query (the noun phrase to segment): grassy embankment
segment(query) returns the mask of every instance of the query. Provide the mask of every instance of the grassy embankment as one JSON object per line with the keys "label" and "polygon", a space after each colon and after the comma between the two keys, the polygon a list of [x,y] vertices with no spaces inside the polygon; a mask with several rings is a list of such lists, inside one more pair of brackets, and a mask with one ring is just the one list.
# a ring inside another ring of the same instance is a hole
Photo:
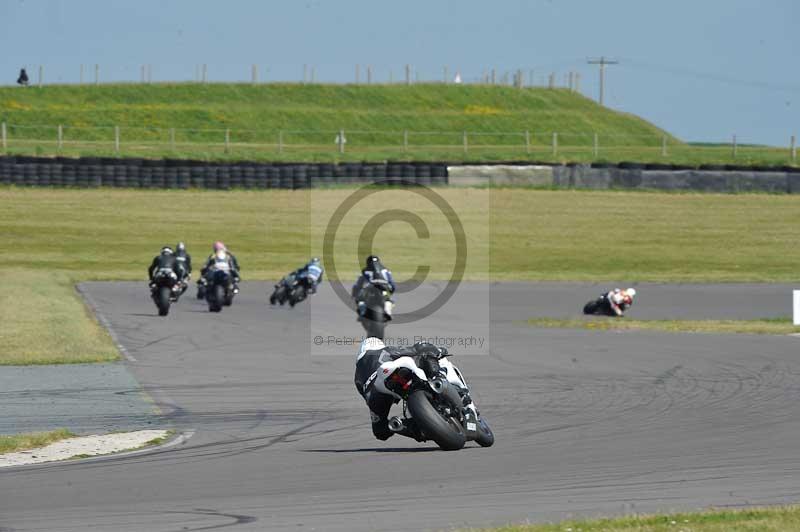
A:
{"label": "grassy embankment", "polygon": [[[7,281],[1,295],[0,364],[90,360],[107,360],[115,351],[109,336],[87,316],[72,286],[76,281],[94,279],[142,280],[142,297],[148,297],[144,282],[148,264],[161,245],[185,240],[196,263],[201,263],[214,239],[222,239],[238,254],[244,279],[275,279],[321,251],[325,226],[332,212],[354,191],[342,189],[318,191],[232,191],[41,190],[0,188],[0,233],[4,234],[5,265],[0,272]],[[462,219],[469,247],[466,278],[480,280],[610,280],[684,282],[785,282],[795,280],[800,253],[795,234],[800,221],[800,197],[769,195],[646,194],[631,192],[596,192],[470,189],[438,189]],[[453,268],[454,244],[447,220],[434,208],[407,190],[387,190],[369,197],[346,217],[336,241],[336,262],[342,277],[352,279],[360,263],[355,243],[366,220],[387,207],[413,209],[429,224],[430,239],[420,239],[408,224],[393,221],[377,233],[375,250],[402,280],[411,276],[419,263],[433,264],[430,278],[447,279]],[[627,258],[621,261],[608,252],[615,247],[627,249]],[[621,208],[608,211],[612,201]]]}
{"label": "grassy embankment", "polygon": [[21,434],[8,436],[0,435],[0,454],[20,451],[42,447],[58,441],[73,437],[75,435],[66,429],[59,429],[53,431]]}
{"label": "grassy embankment", "polygon": [[694,513],[684,513],[667,515],[633,516],[610,519],[603,519],[576,521],[567,521],[556,524],[510,526],[483,530],[479,532],[780,532],[800,530],[800,506],[786,506],[727,510],[712,510]]}
{"label": "grassy embankment", "polygon": [[[787,148],[741,146],[734,161],[730,147],[688,145],[636,116],[607,109],[578,94],[562,89],[524,89],[471,85],[374,85],[370,86],[278,84],[261,85],[237,84],[129,84],[93,86],[52,86],[24,89],[10,87],[0,88],[0,120],[9,123],[9,153],[56,155],[58,125],[63,125],[63,155],[114,155],[114,126],[120,127],[120,154],[129,156],[292,161],[371,160],[445,160],[486,161],[515,159],[559,162],[603,160],[684,163],[787,164],[790,156]],[[341,128],[347,133],[346,154],[340,155],[333,139]],[[558,154],[552,154],[552,132],[558,132]],[[230,129],[230,153],[225,153],[225,130]],[[599,136],[600,153],[593,155],[594,134]],[[661,155],[661,143],[666,136],[669,155]],[[530,131],[530,151],[526,150],[525,131]],[[466,154],[462,132],[468,132]],[[403,131],[410,131],[405,149]]]}

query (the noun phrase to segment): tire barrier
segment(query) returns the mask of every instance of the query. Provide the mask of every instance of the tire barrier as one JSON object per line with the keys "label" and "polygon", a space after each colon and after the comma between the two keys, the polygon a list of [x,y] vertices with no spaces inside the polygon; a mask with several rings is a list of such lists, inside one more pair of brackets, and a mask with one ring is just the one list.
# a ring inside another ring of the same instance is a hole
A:
{"label": "tire barrier", "polygon": [[[51,158],[24,156],[0,156],[0,184],[24,187],[58,187],[91,188],[103,187],[157,189],[283,189],[292,190],[330,186],[338,184],[364,184],[374,182],[390,186],[411,184],[441,186],[451,184],[451,174],[447,163],[418,162],[356,163],[225,163],[173,159],[155,160],[136,158],[63,157]],[[495,182],[495,168],[537,169],[536,186],[541,185],[542,171],[548,174],[548,186],[560,188],[690,190],[713,192],[759,192],[800,194],[800,168],[789,166],[774,167],[710,164],[693,167],[679,166],[666,163],[646,163],[630,162],[557,165],[519,161],[479,166],[453,165],[453,173],[460,176],[477,168],[475,175],[483,183]],[[464,183],[460,177],[454,184]]]}

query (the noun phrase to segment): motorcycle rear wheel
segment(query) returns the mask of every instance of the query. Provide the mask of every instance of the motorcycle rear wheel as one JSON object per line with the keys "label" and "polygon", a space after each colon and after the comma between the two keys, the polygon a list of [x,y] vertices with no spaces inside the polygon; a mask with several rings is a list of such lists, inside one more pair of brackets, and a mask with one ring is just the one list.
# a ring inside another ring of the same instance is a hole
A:
{"label": "motorcycle rear wheel", "polygon": [[209,311],[214,312],[220,312],[222,308],[222,304],[224,299],[224,287],[220,285],[215,285],[211,288],[211,292],[207,294],[208,299]]}
{"label": "motorcycle rear wheel", "polygon": [[169,287],[162,286],[158,290],[157,298],[156,303],[158,308],[159,316],[164,316],[168,315],[171,301],[171,291]]}
{"label": "motorcycle rear wheel", "polygon": [[426,437],[435,441],[440,448],[447,451],[458,450],[464,447],[466,440],[466,436],[463,429],[458,422],[453,419],[447,419],[442,416],[433,405],[427,391],[417,390],[410,395],[407,402],[409,410],[418,427]]}

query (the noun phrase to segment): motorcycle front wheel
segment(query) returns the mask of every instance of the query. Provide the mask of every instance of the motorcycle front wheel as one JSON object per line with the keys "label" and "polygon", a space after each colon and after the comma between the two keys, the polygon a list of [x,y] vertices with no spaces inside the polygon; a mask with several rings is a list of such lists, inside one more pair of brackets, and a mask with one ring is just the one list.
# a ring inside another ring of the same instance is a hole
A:
{"label": "motorcycle front wheel", "polygon": [[427,438],[435,441],[440,448],[447,451],[458,450],[465,446],[466,438],[463,428],[457,421],[451,418],[445,418],[433,405],[427,391],[417,390],[410,395],[407,401],[409,410],[418,427]]}

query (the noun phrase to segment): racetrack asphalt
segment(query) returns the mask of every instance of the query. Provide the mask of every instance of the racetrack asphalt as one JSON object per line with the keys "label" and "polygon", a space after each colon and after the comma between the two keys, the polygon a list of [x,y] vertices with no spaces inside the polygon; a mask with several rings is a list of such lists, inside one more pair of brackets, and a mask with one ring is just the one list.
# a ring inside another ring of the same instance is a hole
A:
{"label": "racetrack asphalt", "polygon": [[[578,315],[581,306],[609,285],[562,283],[465,283],[458,289],[462,303],[415,324],[390,325],[386,335],[440,334],[455,337],[482,334],[481,322],[488,316],[487,354],[460,355],[455,345],[453,362],[463,370],[479,408],[496,432],[497,444],[485,450],[472,443],[459,452],[441,452],[433,445],[395,437],[383,443],[372,438],[367,411],[352,384],[355,346],[341,346],[341,355],[316,351],[311,339],[318,329],[360,337],[359,325],[327,287],[294,309],[267,306],[268,283],[245,283],[233,306],[215,316],[200,302],[185,296],[166,318],[158,318],[144,283],[87,283],[81,287],[91,295],[131,357],[127,367],[160,406],[166,423],[194,435],[182,445],[143,454],[15,468],[0,472],[0,530],[70,530],[159,531],[184,530],[403,530],[442,529],[589,516],[797,502],[800,498],[800,410],[800,339],[791,337],[540,329],[519,323],[529,317]],[[791,287],[770,285],[638,285],[640,296],[630,314],[644,318],[750,318],[789,315]],[[434,285],[398,297],[398,309],[409,307],[442,287]]]}

